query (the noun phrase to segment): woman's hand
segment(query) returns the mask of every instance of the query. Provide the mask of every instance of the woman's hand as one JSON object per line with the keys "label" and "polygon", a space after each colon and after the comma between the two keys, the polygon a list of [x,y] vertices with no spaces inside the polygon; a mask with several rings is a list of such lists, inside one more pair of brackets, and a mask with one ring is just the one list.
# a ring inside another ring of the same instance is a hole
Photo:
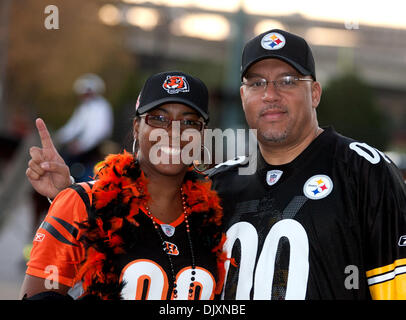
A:
{"label": "woman's hand", "polygon": [[38,118],[36,121],[36,125],[41,141],[42,148],[36,147],[31,147],[29,151],[31,159],[28,163],[26,174],[33,188],[42,195],[52,199],[62,190],[72,184],[71,183],[69,168],[66,164],[63,159],[57,151],[45,124],[42,119]]}

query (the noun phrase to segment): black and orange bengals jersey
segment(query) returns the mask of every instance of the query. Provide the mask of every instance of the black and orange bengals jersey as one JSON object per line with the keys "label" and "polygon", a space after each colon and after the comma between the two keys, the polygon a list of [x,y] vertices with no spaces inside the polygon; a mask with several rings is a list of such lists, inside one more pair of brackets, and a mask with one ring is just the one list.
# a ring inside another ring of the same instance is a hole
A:
{"label": "black and orange bengals jersey", "polygon": [[[92,201],[87,195],[92,185],[88,183],[80,183],[60,192],[53,202],[46,217],[35,235],[31,255],[26,273],[35,276],[46,279],[52,276],[52,280],[76,288],[75,279],[80,264],[84,258],[85,252],[81,240],[81,230],[76,223],[88,220],[89,207]],[[121,254],[117,254],[116,264],[122,268],[120,279],[124,281],[125,285],[121,293],[123,299],[151,300],[170,299],[173,287],[171,266],[151,220],[147,215],[145,209],[141,209],[137,220],[141,232],[137,233],[137,238],[131,251]],[[171,256],[173,267],[177,280],[178,299],[188,299],[192,258],[183,214],[178,219],[169,224],[165,224],[157,219],[154,221],[161,226],[161,233],[168,252]],[[194,278],[196,299],[213,299],[216,283],[215,277],[217,270],[215,255],[202,248],[195,236],[193,218],[193,214],[188,217],[190,227],[196,266]]]}
{"label": "black and orange bengals jersey", "polygon": [[331,128],[325,128],[324,132],[315,139],[298,157],[288,164],[277,166],[267,164],[258,151],[256,172],[251,175],[242,175],[240,169],[246,167],[247,163],[218,166],[211,174],[213,185],[222,200],[227,238],[225,246],[228,256],[235,259],[236,266],[227,262],[227,275],[222,297],[226,299],[385,299],[406,299],[406,186],[397,168],[385,154],[370,146],[339,135]]}

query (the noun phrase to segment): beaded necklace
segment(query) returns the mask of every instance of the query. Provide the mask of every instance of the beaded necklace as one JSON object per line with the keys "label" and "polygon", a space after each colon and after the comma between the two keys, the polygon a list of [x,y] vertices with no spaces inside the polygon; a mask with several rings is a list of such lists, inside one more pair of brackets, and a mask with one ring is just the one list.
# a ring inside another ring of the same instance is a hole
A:
{"label": "beaded necklace", "polygon": [[[189,285],[189,299],[193,298],[194,279],[195,281],[196,270],[195,272],[196,266],[195,257],[193,249],[193,245],[190,233],[190,227],[189,225],[187,209],[185,197],[182,186],[181,188],[182,202],[184,219],[186,227],[186,231],[190,249],[192,262],[191,263],[191,281]],[[145,206],[148,215],[151,220],[154,227],[161,241],[162,246],[170,266],[173,284],[173,298],[177,299],[178,295],[176,277],[173,262],[171,256],[163,238],[160,229],[153,216],[148,206]]]}

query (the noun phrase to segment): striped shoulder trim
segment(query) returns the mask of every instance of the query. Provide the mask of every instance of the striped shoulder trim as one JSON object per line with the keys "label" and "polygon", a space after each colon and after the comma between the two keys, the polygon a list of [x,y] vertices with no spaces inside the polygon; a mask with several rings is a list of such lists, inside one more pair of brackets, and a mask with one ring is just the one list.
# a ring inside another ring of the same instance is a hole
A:
{"label": "striped shoulder trim", "polygon": [[406,299],[406,259],[400,259],[393,262],[392,264],[371,270],[366,272],[368,285],[373,299],[384,300]]}
{"label": "striped shoulder trim", "polygon": [[89,216],[92,202],[91,194],[91,190],[95,181],[90,181],[92,182],[86,182],[78,183],[74,184],[69,187],[70,188],[76,191],[81,198],[83,202],[85,205],[88,216],[89,219],[91,217]]}
{"label": "striped shoulder trim", "polygon": [[399,259],[401,260],[396,260],[393,264],[378,268],[371,270],[367,272],[367,277],[368,285],[372,285],[380,283],[394,279],[397,275],[403,274],[406,273],[406,259]]}
{"label": "striped shoulder trim", "polygon": [[[41,224],[39,228],[41,228],[45,230],[50,234],[57,240],[65,244],[73,246],[78,246],[78,245],[70,241],[65,237],[50,223],[44,220]],[[56,219],[58,218],[52,217],[53,218],[61,224],[72,236],[76,235],[77,237],[77,228],[76,228],[65,221],[61,219]],[[60,222],[63,221],[62,223]]]}
{"label": "striped shoulder trim", "polygon": [[209,177],[211,177],[219,173],[221,173],[247,164],[249,159],[249,157],[243,156],[237,156],[236,158],[229,160],[226,161],[222,163],[217,164],[216,166],[210,169],[205,172]]}

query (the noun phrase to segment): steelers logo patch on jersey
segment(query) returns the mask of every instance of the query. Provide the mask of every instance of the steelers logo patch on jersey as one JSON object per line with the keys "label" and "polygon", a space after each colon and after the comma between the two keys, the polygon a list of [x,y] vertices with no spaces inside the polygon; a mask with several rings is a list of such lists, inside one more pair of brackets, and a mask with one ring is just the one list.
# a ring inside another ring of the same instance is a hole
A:
{"label": "steelers logo patch on jersey", "polygon": [[261,41],[261,45],[264,49],[269,50],[276,50],[280,49],[284,47],[286,43],[284,36],[279,33],[273,32],[268,34],[267,34],[263,37]]}
{"label": "steelers logo patch on jersey", "polygon": [[308,179],[304,185],[303,190],[304,195],[308,198],[314,200],[318,200],[326,197],[330,194],[333,189],[333,183],[331,179],[327,176],[325,175],[316,175]]}

